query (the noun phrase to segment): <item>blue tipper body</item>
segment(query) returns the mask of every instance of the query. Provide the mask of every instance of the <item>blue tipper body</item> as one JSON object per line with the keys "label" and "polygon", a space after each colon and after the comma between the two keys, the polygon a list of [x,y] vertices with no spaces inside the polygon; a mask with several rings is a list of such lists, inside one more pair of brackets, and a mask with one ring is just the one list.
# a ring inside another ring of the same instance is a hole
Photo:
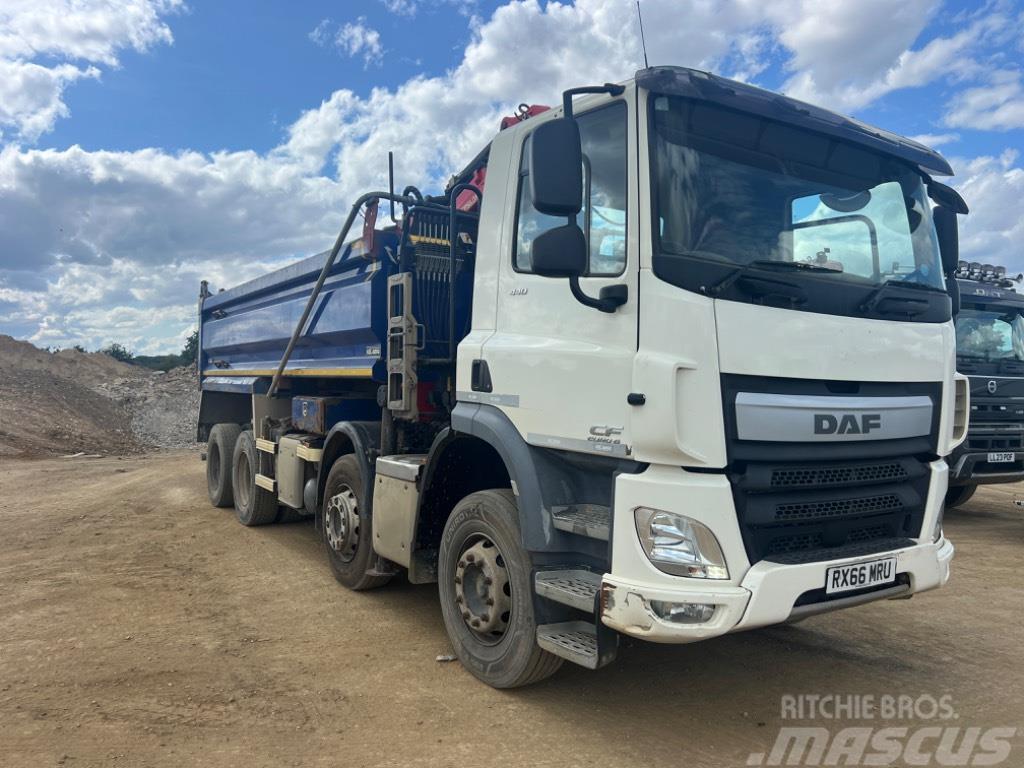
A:
{"label": "blue tipper body", "polygon": [[[382,353],[386,341],[387,277],[396,271],[398,240],[395,234],[376,232],[372,249],[366,250],[361,239],[348,244],[342,250],[330,272],[285,370],[288,376],[356,377],[385,382],[386,376]],[[276,370],[328,255],[321,253],[235,287],[206,297],[201,306],[199,364],[205,390],[237,391],[239,387],[249,389]]]}

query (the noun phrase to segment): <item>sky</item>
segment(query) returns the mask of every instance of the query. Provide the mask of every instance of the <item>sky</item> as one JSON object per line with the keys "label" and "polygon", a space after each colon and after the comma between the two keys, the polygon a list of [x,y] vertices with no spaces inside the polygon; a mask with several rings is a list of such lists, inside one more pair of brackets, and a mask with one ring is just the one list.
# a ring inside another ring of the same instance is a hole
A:
{"label": "sky", "polygon": [[[225,288],[330,246],[356,194],[387,185],[387,151],[395,150],[396,184],[436,191],[477,152],[519,102],[555,104],[565,87],[627,79],[644,63],[633,0],[486,2],[482,0],[365,0],[355,2],[243,2],[231,0],[0,0],[0,332],[47,347],[124,345],[140,355],[178,351],[194,326],[200,279]],[[809,0],[642,0],[649,62],[706,69],[839,111],[923,141],[947,156],[972,213],[961,220],[961,258],[1024,268],[1024,2],[963,3],[934,0],[866,0],[838,3]]]}

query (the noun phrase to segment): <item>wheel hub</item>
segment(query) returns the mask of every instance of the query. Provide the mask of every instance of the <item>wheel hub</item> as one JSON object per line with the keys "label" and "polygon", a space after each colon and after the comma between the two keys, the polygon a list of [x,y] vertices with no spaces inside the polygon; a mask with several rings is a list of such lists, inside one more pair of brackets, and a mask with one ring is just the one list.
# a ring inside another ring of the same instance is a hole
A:
{"label": "wheel hub", "polygon": [[501,639],[508,627],[512,603],[509,576],[500,552],[490,539],[483,537],[464,550],[458,561],[454,575],[456,603],[468,628],[482,638],[496,642]]}
{"label": "wheel hub", "polygon": [[351,488],[343,487],[338,493],[329,499],[324,523],[328,543],[332,550],[347,561],[354,557],[359,542],[359,518],[357,498]]}

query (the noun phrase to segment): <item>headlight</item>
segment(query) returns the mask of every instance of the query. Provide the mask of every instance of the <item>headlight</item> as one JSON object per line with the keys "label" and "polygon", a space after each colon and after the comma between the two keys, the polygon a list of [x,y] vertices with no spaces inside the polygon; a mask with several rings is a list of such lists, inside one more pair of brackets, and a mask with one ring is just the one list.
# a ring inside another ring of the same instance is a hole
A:
{"label": "headlight", "polygon": [[729,579],[729,574],[721,548],[714,534],[702,523],[682,515],[643,507],[638,507],[634,512],[637,531],[644,551],[654,566],[665,573],[695,578],[718,579]]}

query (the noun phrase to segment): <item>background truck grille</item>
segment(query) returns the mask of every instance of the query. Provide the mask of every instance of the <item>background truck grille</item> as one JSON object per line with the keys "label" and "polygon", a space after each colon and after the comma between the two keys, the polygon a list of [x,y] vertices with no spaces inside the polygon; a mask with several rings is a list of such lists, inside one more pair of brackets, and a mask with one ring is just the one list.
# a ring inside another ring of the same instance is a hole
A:
{"label": "background truck grille", "polygon": [[986,429],[986,425],[972,423],[967,437],[967,451],[983,452],[1018,451],[1024,450],[1024,434],[1018,430]]}
{"label": "background truck grille", "polygon": [[874,544],[881,548],[894,541],[905,541],[920,535],[930,474],[926,463],[914,457],[898,457],[874,461],[776,464],[748,463],[741,472],[731,476],[741,531],[751,564],[763,559],[787,561],[798,555],[802,562],[831,559],[842,549],[857,545],[859,551],[871,552]]}

